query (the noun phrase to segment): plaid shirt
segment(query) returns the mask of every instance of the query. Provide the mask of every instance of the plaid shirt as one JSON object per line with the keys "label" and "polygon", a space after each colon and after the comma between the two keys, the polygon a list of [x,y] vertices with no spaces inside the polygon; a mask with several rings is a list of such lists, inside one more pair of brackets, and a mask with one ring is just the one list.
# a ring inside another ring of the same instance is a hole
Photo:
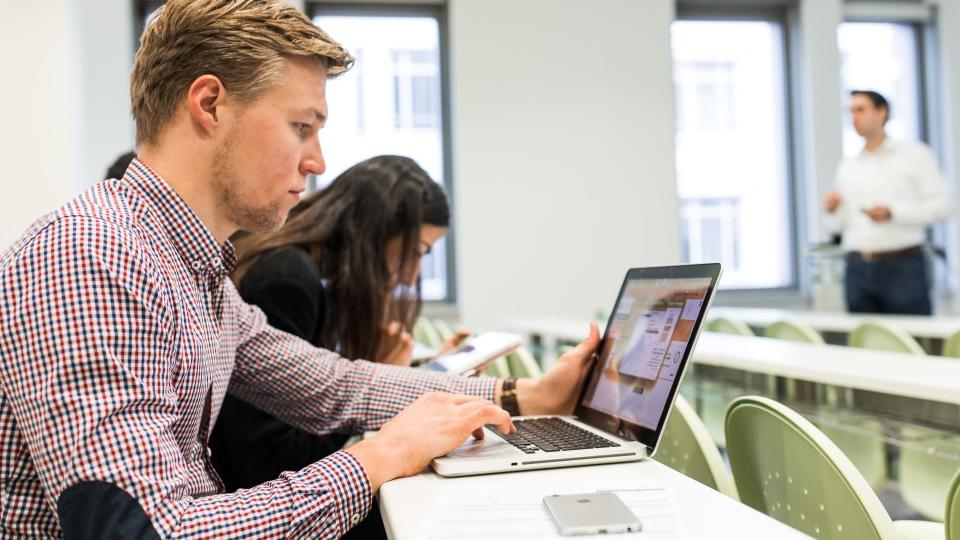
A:
{"label": "plaid shirt", "polygon": [[136,499],[160,537],[335,537],[341,535],[368,513],[373,495],[364,470],[350,454],[343,451],[251,490],[225,494],[210,461],[206,442],[228,386],[232,393],[300,428],[317,433],[376,429],[426,390],[444,390],[494,398],[493,379],[469,379],[344,359],[267,325],[260,309],[243,303],[227,276],[236,259],[231,244],[220,245],[178,194],[146,166],[134,160],[123,179],[103,181],[53,213],[40,219],[0,258],[0,526],[0,536],[62,537],[56,511],[59,494],[80,482],[97,481],[114,484]]}

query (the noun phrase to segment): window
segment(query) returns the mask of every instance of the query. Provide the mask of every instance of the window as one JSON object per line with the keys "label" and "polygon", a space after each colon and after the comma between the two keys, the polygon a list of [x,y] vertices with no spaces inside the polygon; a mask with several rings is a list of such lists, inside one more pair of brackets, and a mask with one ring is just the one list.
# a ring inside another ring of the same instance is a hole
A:
{"label": "window", "polygon": [[394,74],[393,80],[394,90],[394,110],[395,128],[400,129],[423,128],[439,128],[440,113],[439,74],[439,65],[435,50],[393,50],[392,55]]}
{"label": "window", "polygon": [[684,258],[688,261],[724,261],[734,267],[740,267],[738,227],[740,199],[736,198],[707,198],[699,199],[690,198],[681,200],[680,211]]}
{"label": "window", "polygon": [[[314,22],[351,52],[357,60],[353,69],[329,83],[326,90],[330,113],[326,126],[320,133],[327,165],[326,173],[318,180],[318,188],[326,185],[347,168],[360,161],[379,154],[396,154],[408,156],[415,160],[438,182],[448,185],[446,177],[442,91],[441,32],[439,15],[432,11],[354,11],[328,10],[321,5],[314,11]],[[449,253],[451,233],[448,233],[421,262],[422,292],[425,300],[452,300],[452,258]]]}
{"label": "window", "polygon": [[[891,115],[887,125],[887,132],[891,137],[903,140],[923,140],[923,135],[918,26],[906,23],[874,22],[845,22],[840,25],[838,31],[838,41],[841,65],[841,76],[844,92],[844,103],[849,103],[849,90],[876,90],[886,97],[891,107]],[[849,114],[845,112],[843,119],[843,147],[845,156],[855,156],[863,148],[863,141],[853,128]]]}
{"label": "window", "polygon": [[729,289],[753,289],[790,287],[796,283],[794,253],[794,223],[789,205],[790,181],[783,26],[778,22],[763,20],[679,20],[672,25],[672,39],[676,104],[676,158],[683,252],[687,262],[723,261],[725,267],[722,287]]}

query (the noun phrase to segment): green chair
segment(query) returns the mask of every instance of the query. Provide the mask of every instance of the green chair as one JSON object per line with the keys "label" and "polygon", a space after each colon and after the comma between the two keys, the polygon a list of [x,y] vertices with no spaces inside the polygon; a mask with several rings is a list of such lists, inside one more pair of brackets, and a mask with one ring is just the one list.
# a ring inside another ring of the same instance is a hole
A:
{"label": "green chair", "polygon": [[742,321],[725,317],[716,317],[707,322],[706,331],[746,336],[755,336],[754,333],[747,324]]}
{"label": "green chair", "polygon": [[941,352],[941,356],[956,358],[960,358],[960,330],[950,336],[944,341]]}
{"label": "green chair", "polygon": [[440,336],[433,324],[430,320],[424,317],[420,317],[415,324],[413,331],[415,340],[424,345],[435,349],[440,347],[444,341]]}
{"label": "green chair", "polygon": [[946,504],[945,521],[946,535],[947,540],[960,540],[960,473],[954,476],[950,487]]}
{"label": "green chair", "polygon": [[[808,325],[799,321],[791,320],[787,319],[774,322],[765,328],[764,335],[768,338],[805,343],[815,345],[825,345],[824,339],[818,332]],[[786,382],[785,394],[787,399],[791,400],[796,398],[803,384],[789,378]],[[836,397],[828,397],[826,400],[836,402]],[[812,385],[807,383],[808,387]]]}
{"label": "green chair", "polygon": [[841,427],[828,422],[819,422],[818,427],[848,458],[856,467],[862,476],[876,492],[882,491],[887,482],[888,478],[886,449],[883,424],[875,419],[845,414],[842,410],[832,413],[836,423],[847,424],[849,427]]}
{"label": "green chair", "polygon": [[[960,470],[960,462],[954,459],[934,455],[937,445],[946,441],[939,434],[926,439],[919,437],[909,437],[912,431],[907,428],[904,432],[905,439],[912,440],[913,446],[905,446],[900,449],[899,472],[899,490],[905,502],[926,518],[941,522],[945,521],[945,502],[949,496],[951,488],[950,481]],[[954,441],[953,449],[959,446]]]}
{"label": "green chair", "polygon": [[441,339],[441,343],[445,342],[453,337],[455,333],[448,323],[442,319],[433,319],[432,322],[433,326],[437,333],[439,338]]}
{"label": "green chair", "polygon": [[[732,400],[743,392],[732,393],[721,385],[706,383],[701,386],[707,396],[697,401],[700,414],[703,421],[716,444],[721,447],[725,447],[724,421],[727,408]],[[723,317],[717,317],[708,321],[706,331],[735,335],[755,337],[754,333],[747,324],[740,320]],[[770,389],[775,388],[774,377],[770,376],[767,384]]]}
{"label": "green chair", "polygon": [[510,369],[506,359],[506,357],[500,357],[489,364],[485,369],[483,373],[490,376],[501,379],[506,379],[510,377]]}
{"label": "green chair", "polygon": [[[943,504],[949,488],[948,482],[959,466],[956,461],[932,455],[926,452],[905,446],[901,448],[898,473],[900,492],[906,502],[925,517],[939,521],[944,519]],[[851,346],[917,355],[926,355],[925,350],[907,333],[880,320],[866,320],[850,334],[848,342]],[[846,452],[850,449],[838,443]]]}
{"label": "green chair", "polygon": [[531,352],[525,347],[520,347],[506,356],[506,360],[511,376],[536,378],[542,376],[543,370]]}
{"label": "green chair", "polygon": [[870,486],[840,449],[812,424],[790,408],[766,398],[747,395],[734,401],[727,414],[726,425],[728,454],[742,502],[811,536],[826,539],[925,539],[944,538],[943,526],[935,523],[911,522],[895,524]]}
{"label": "green chair", "polygon": [[[886,449],[882,434],[882,426],[876,421],[871,427],[878,434],[874,437],[866,437],[828,426],[821,426],[824,432],[851,458],[876,491],[881,489],[885,482],[883,478],[887,477],[886,464]],[[922,355],[926,354],[915,339],[900,329],[884,321],[875,319],[866,319],[848,335],[848,346],[883,351]]]}
{"label": "green chair", "polygon": [[864,321],[851,332],[848,337],[848,346],[860,348],[921,355],[926,355],[925,351],[914,338],[902,330],[881,320],[869,319]]}
{"label": "green chair", "polygon": [[819,333],[807,324],[798,321],[790,320],[782,320],[773,323],[765,328],[765,336],[769,338],[800,342],[818,345],[824,345],[825,341]]}
{"label": "green chair", "polygon": [[720,453],[703,423],[693,409],[683,397],[678,395],[662,436],[653,457],[658,461],[693,479],[734,499],[739,499],[733,479],[727,469]]}

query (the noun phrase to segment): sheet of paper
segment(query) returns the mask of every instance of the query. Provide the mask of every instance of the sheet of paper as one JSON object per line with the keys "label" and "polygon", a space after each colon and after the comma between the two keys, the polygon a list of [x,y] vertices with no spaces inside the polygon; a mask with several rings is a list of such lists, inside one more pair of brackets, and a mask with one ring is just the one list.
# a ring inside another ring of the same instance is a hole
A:
{"label": "sheet of paper", "polygon": [[[545,483],[527,487],[517,487],[504,477],[504,488],[448,488],[443,490],[430,510],[415,538],[429,540],[465,539],[469,540],[548,539],[570,538],[559,534],[543,503],[543,498],[550,495],[614,491],[633,512],[642,524],[641,533],[627,533],[614,535],[625,540],[635,537],[644,540],[671,540],[687,538],[678,528],[672,497],[662,483],[649,480],[596,484]],[[612,535],[576,536],[581,539],[610,539]]]}

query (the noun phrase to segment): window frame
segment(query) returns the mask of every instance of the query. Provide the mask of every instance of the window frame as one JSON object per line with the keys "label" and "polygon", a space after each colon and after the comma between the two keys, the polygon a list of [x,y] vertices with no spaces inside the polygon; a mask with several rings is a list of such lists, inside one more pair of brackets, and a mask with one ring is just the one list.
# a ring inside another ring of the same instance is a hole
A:
{"label": "window frame", "polygon": [[438,3],[364,3],[308,1],[304,5],[304,13],[312,20],[317,16],[328,15],[353,16],[426,16],[434,18],[437,22],[439,37],[438,53],[439,57],[440,106],[441,122],[440,121],[443,167],[443,186],[451,208],[452,219],[444,238],[446,253],[446,295],[443,299],[425,300],[424,305],[456,305],[458,297],[458,283],[456,271],[456,257],[457,253],[455,187],[453,179],[452,133],[451,110],[449,91],[450,86],[449,69],[449,40],[446,5]]}
{"label": "window frame", "polygon": [[135,17],[134,22],[133,49],[136,53],[139,47],[140,38],[145,30],[146,23],[145,19],[148,14],[165,4],[165,0],[133,0],[134,6],[133,12]]}
{"label": "window frame", "polygon": [[790,279],[788,284],[779,287],[741,288],[725,288],[718,291],[725,301],[744,302],[750,303],[759,299],[776,299],[785,296],[798,296],[805,288],[804,281],[809,274],[803,265],[800,249],[807,239],[804,219],[806,206],[799,179],[799,143],[801,139],[798,128],[794,56],[792,45],[794,40],[787,7],[749,7],[726,5],[689,5],[684,2],[678,2],[675,21],[734,22],[738,21],[751,22],[756,21],[774,23],[781,28],[781,64],[783,68],[783,124],[785,128],[785,163],[787,203],[787,225],[789,229]]}

